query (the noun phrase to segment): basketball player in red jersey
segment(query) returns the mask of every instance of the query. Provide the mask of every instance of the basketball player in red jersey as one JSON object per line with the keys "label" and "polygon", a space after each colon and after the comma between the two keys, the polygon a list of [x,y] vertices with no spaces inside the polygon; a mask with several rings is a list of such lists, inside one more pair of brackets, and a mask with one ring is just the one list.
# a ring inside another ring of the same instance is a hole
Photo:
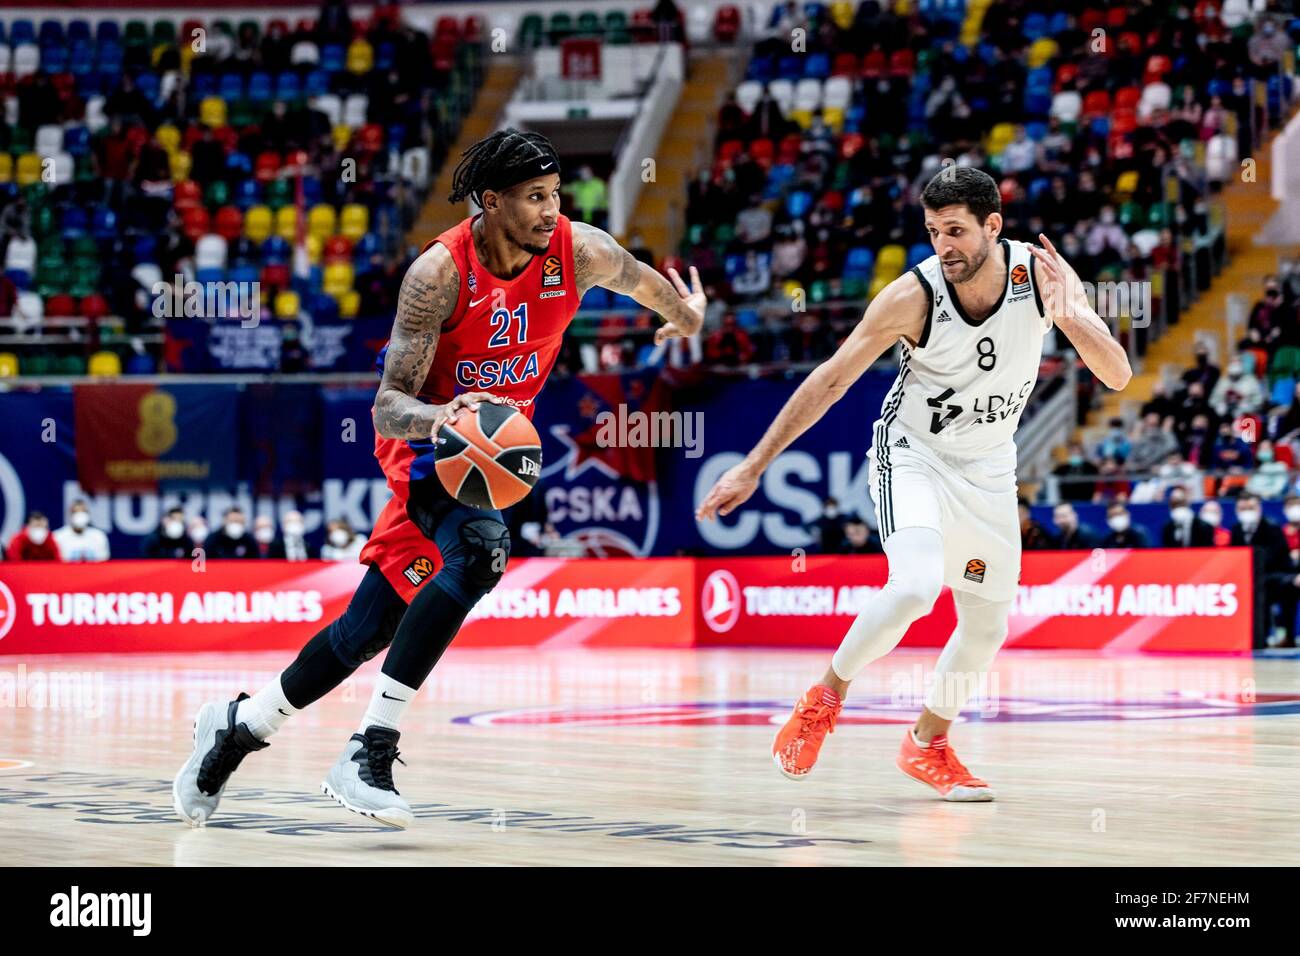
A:
{"label": "basketball player in red jersey", "polygon": [[475,604],[500,580],[511,543],[500,512],[465,506],[449,496],[434,472],[434,438],[441,426],[489,401],[513,406],[529,418],[583,294],[596,284],[627,295],[664,318],[655,342],[699,332],[706,303],[697,271],[692,267],[690,289],[673,269],[670,280],[637,260],[604,232],[561,215],[559,158],[545,136],[508,129],[496,132],[467,150],[454,174],[451,203],[472,197],[482,210],[427,244],[404,278],[390,340],[381,355],[382,377],[373,409],[377,456],[393,494],[360,558],[369,568],[344,615],[317,634],[277,679],[253,696],[204,705],[195,723],[194,751],[173,784],[175,811],[194,826],[211,818],[230,775],[247,753],[267,747],[266,739],[290,717],[331,691],[364,662],[389,647],[370,705],[321,788],[345,807],[399,829],[412,823],[413,814],[392,783],[401,716]]}

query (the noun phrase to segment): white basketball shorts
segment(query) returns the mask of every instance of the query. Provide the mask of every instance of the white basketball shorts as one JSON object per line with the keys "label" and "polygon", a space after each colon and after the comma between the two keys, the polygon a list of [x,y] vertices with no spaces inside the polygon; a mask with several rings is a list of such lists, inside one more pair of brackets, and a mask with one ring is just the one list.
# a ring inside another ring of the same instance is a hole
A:
{"label": "white basketball shorts", "polygon": [[892,422],[882,448],[878,440],[869,451],[869,484],[882,544],[894,531],[911,526],[936,529],[943,541],[944,583],[950,588],[972,593],[991,601],[1010,601],[1016,594],[1020,576],[1021,548],[1015,466],[1015,449],[977,459],[956,458],[932,449]]}

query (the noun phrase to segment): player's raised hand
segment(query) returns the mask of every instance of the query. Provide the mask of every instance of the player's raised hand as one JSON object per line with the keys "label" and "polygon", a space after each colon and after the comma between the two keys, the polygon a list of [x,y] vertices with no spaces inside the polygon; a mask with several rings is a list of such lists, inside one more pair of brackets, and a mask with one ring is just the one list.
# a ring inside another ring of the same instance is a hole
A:
{"label": "player's raised hand", "polygon": [[759,476],[743,462],[729,469],[715,482],[696,511],[696,520],[712,520],[719,514],[726,516],[750,498],[757,488]]}
{"label": "player's raised hand", "polygon": [[1076,299],[1076,293],[1080,291],[1075,274],[1049,239],[1041,232],[1038,237],[1044,248],[1029,246],[1030,251],[1039,264],[1041,271],[1040,291],[1046,312],[1054,320],[1072,314]]}
{"label": "player's raised hand", "polygon": [[497,404],[505,404],[505,398],[490,393],[482,392],[468,392],[455,396],[448,404],[437,407],[431,429],[431,437],[435,442],[439,441],[438,432],[444,424],[454,424],[463,411],[476,411],[480,402],[489,402]]}
{"label": "player's raised hand", "polygon": [[690,317],[686,322],[665,316],[665,325],[656,330],[654,341],[657,346],[672,337],[686,337],[695,333],[702,327],[707,303],[697,268],[690,266],[691,285],[689,289],[675,268],[668,268],[668,276],[682,301],[682,305]]}

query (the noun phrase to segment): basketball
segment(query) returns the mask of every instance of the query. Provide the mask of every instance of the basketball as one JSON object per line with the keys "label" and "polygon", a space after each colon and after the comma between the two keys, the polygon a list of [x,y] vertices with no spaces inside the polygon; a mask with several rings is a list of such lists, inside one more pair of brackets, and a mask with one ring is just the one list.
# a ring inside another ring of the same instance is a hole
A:
{"label": "basketball", "polygon": [[501,509],[514,504],[526,497],[540,476],[541,464],[540,438],[531,421],[516,410],[505,406],[482,402],[477,411],[463,410],[454,424],[444,424],[437,433],[440,441],[435,454],[435,467],[442,484],[450,494],[463,504],[482,509]]}

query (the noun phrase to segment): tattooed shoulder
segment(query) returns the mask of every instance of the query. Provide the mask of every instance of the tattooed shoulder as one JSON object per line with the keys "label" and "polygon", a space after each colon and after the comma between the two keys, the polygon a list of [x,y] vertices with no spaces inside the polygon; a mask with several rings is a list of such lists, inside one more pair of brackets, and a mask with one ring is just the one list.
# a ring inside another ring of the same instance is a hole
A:
{"label": "tattooed shoulder", "polygon": [[573,254],[576,279],[580,296],[596,285],[619,292],[630,292],[640,282],[640,262],[623,248],[605,231],[581,222],[573,222]]}

